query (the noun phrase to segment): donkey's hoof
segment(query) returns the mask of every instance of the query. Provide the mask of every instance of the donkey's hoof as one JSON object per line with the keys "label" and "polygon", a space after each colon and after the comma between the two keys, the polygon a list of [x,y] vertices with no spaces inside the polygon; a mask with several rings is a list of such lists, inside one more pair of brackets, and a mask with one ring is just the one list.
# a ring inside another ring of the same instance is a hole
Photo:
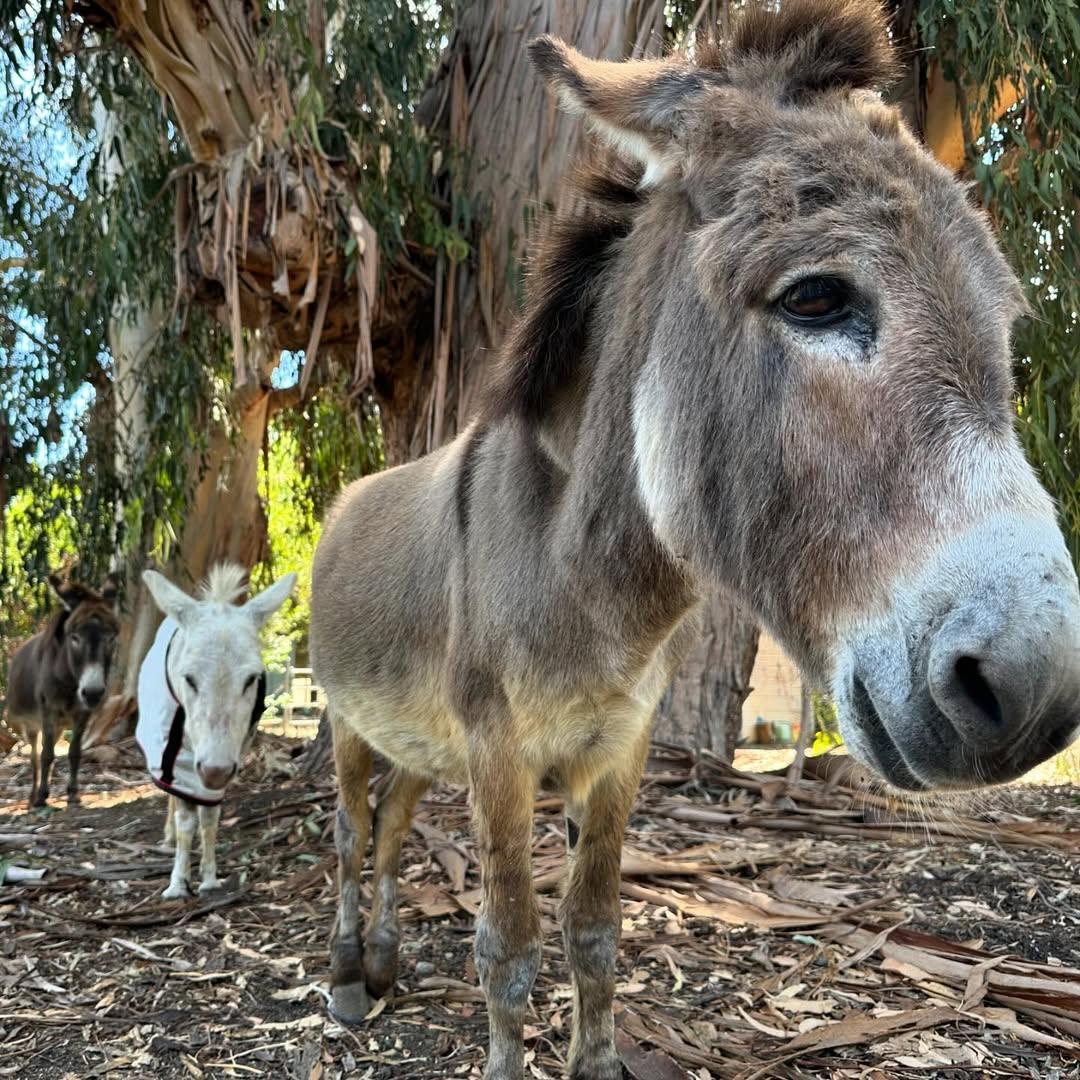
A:
{"label": "donkey's hoof", "polygon": [[215,878],[209,880],[205,880],[201,882],[198,888],[198,892],[200,896],[216,892],[220,892],[224,887],[222,882],[219,879]]}
{"label": "donkey's hoof", "polygon": [[170,884],[161,894],[162,899],[169,900],[185,900],[190,898],[190,892],[185,884],[175,885]]}
{"label": "donkey's hoof", "polygon": [[364,982],[353,982],[332,987],[331,992],[330,1013],[340,1022],[351,1025],[360,1024],[370,1011],[370,999]]}
{"label": "donkey's hoof", "polygon": [[618,1059],[605,1059],[601,1061],[595,1061],[587,1066],[583,1063],[573,1067],[569,1073],[570,1080],[622,1080],[626,1074],[621,1063]]}
{"label": "donkey's hoof", "polygon": [[390,947],[382,943],[374,943],[369,939],[364,949],[363,961],[367,987],[373,997],[377,999],[384,996],[391,991],[396,981],[398,961],[398,948],[396,938]]}
{"label": "donkey's hoof", "polygon": [[568,1074],[571,1080],[623,1080],[624,1070],[615,1048],[609,1044],[606,1048],[598,1046],[580,1051],[570,1063]]}

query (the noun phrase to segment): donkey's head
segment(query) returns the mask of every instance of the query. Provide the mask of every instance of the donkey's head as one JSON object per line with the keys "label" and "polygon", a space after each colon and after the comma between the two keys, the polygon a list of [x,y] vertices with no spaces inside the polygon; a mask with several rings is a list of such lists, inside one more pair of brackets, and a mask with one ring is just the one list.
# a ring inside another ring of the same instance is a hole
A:
{"label": "donkey's head", "polygon": [[189,596],[155,571],[147,570],[142,576],[159,608],[180,627],[168,650],[167,673],[172,691],[185,710],[185,731],[191,743],[195,765],[202,783],[213,790],[223,789],[238,770],[246,742],[261,708],[258,689],[264,673],[258,631],[289,596],[297,577],[289,573],[241,606],[235,603],[244,593],[245,570],[232,564],[218,564],[211,571],[198,599]]}
{"label": "donkey's head", "polygon": [[1022,292],[963,187],[923,149],[874,89],[889,77],[892,60],[884,18],[871,0],[784,0],[777,12],[753,8],[723,45],[698,48],[697,57],[623,63],[593,62],[549,37],[532,43],[532,58],[568,108],[584,115],[619,151],[642,165],[646,202],[622,248],[623,310],[613,322],[633,320],[642,358],[621,378],[632,381],[633,458],[639,496],[660,543],[701,581],[719,583],[739,596],[786,646],[812,680],[832,685],[848,747],[901,787],[961,786],[1010,779],[1066,745],[1080,717],[1080,596],[1052,505],[1019,447],[1010,366],[1010,327],[1023,310]]}
{"label": "donkey's head", "polygon": [[63,613],[56,622],[56,633],[68,667],[77,684],[77,702],[80,709],[91,710],[98,706],[105,694],[119,630],[119,620],[116,610],[119,583],[114,575],[107,576],[99,590],[74,580],[65,580],[51,573],[47,579],[63,606]]}

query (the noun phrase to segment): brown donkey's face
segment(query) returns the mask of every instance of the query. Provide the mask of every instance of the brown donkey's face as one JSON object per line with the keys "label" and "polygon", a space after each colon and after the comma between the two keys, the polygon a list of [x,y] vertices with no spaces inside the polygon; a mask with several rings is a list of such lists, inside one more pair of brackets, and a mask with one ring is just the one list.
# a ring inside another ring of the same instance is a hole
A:
{"label": "brown donkey's face", "polygon": [[769,39],[765,13],[745,22],[734,43],[691,64],[679,59],[629,64],[593,63],[548,38],[534,44],[534,59],[571,108],[587,113],[613,142],[644,161],[653,195],[638,226],[667,248],[670,273],[633,391],[635,456],[640,496],[660,541],[702,576],[735,591],[789,649],[813,680],[831,685],[848,748],[898,786],[914,789],[1007,781],[1068,744],[1080,717],[1080,595],[1050,501],[1021,452],[1015,431],[1008,335],[1022,304],[1020,289],[958,182],[913,141],[896,114],[866,89],[888,63],[887,45],[874,7],[852,3],[806,4],[808,30],[787,40]]}
{"label": "brown donkey's face", "polygon": [[78,582],[65,582],[51,574],[49,581],[68,613],[63,623],[62,647],[69,667],[77,682],[77,704],[81,709],[92,710],[100,704],[105,694],[119,630],[119,620],[115,610],[118,584],[112,576],[107,577],[99,592]]}

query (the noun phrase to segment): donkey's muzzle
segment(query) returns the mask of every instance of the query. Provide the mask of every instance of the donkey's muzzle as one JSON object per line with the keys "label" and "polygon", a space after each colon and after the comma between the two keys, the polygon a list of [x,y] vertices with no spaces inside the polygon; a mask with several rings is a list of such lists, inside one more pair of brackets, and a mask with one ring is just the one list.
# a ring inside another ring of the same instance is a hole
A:
{"label": "donkey's muzzle", "polygon": [[200,761],[197,765],[197,770],[200,780],[208,789],[217,791],[224,789],[237,772],[238,766],[234,763],[228,766],[210,765]]}
{"label": "donkey's muzzle", "polygon": [[986,522],[943,546],[918,577],[896,588],[892,614],[855,642],[853,662],[839,689],[842,723],[852,751],[897,786],[908,789],[963,788],[1010,781],[1068,746],[1080,725],[1080,590],[1063,541],[1054,524],[1003,516]]}
{"label": "donkey's muzzle", "polygon": [[86,708],[93,709],[97,707],[103,699],[105,691],[104,687],[83,687],[79,689],[79,697],[82,703]]}
{"label": "donkey's muzzle", "polygon": [[946,621],[934,639],[929,656],[927,680],[930,699],[950,726],[961,751],[966,748],[972,764],[972,781],[1011,779],[1067,746],[1080,720],[1080,654],[1073,630],[1058,614],[1049,611],[1040,625],[1028,621],[987,634],[961,611]]}

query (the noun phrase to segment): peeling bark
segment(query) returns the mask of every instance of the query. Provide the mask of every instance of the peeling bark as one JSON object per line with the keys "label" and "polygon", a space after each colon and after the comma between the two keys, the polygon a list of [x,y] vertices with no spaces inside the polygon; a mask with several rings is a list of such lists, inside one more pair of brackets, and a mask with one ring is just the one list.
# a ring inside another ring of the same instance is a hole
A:
{"label": "peeling bark", "polygon": [[[179,294],[207,306],[231,330],[238,381],[245,377],[242,328],[257,329],[271,336],[278,348],[305,349],[311,362],[320,345],[352,343],[363,375],[371,376],[370,332],[377,253],[374,233],[353,198],[347,163],[331,162],[296,121],[291,89],[284,72],[260,40],[264,20],[259,7],[240,0],[81,0],[74,5],[75,27],[109,31],[129,49],[167,101],[195,161],[177,177],[176,222],[177,277]],[[356,242],[356,274],[347,277],[338,224],[343,219]]]}

